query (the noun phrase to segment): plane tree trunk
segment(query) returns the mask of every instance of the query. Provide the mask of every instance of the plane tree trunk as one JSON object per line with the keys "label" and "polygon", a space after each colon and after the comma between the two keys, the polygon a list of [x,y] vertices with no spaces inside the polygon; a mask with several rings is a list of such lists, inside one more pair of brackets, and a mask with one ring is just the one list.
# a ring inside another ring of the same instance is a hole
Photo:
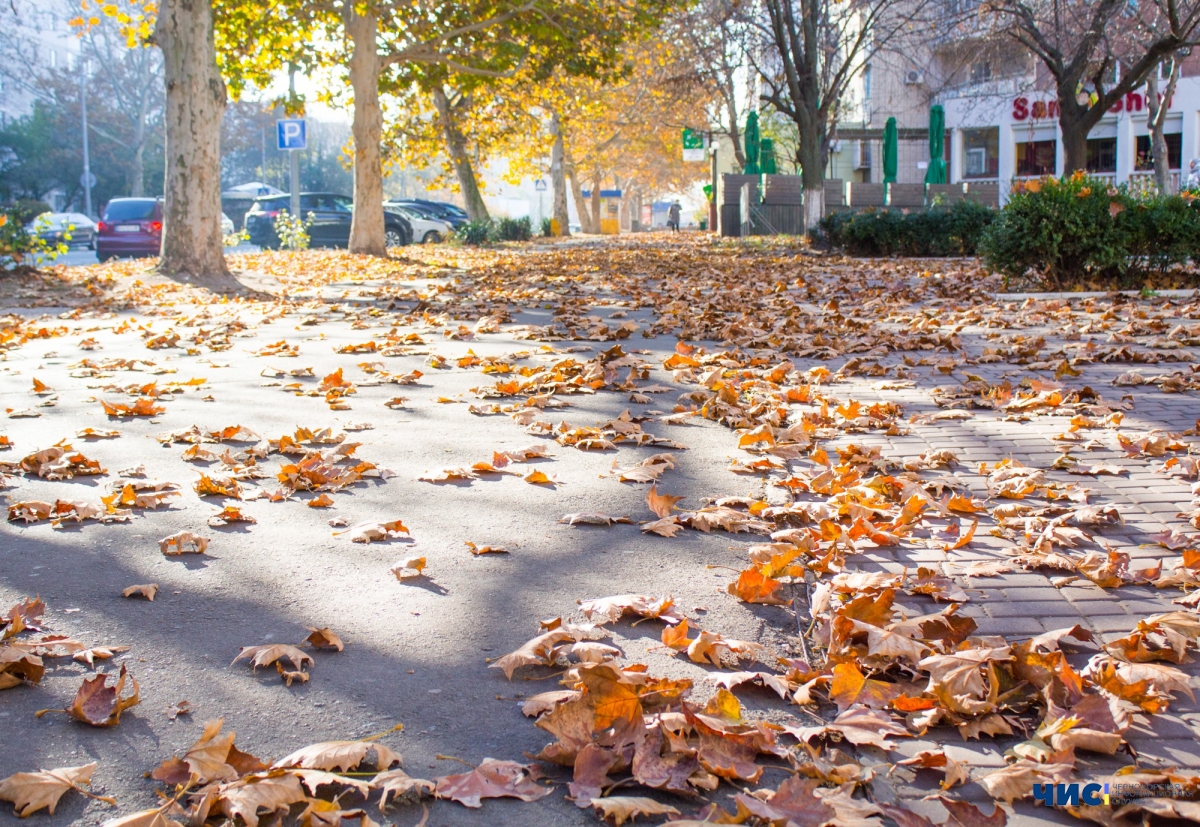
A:
{"label": "plane tree trunk", "polygon": [[165,197],[161,255],[157,271],[171,278],[222,293],[242,289],[230,273],[224,257],[220,197],[220,128],[226,105],[226,89],[216,63],[211,0],[164,0],[159,11],[153,40],[163,53],[166,96],[165,119],[166,143]]}
{"label": "plane tree trunk", "polygon": [[348,68],[354,99],[352,130],[354,142],[354,206],[348,248],[351,253],[386,256],[383,182],[381,148],[383,122],[378,88],[381,63],[376,42],[378,23],[375,13],[358,14],[353,3],[346,3],[344,14],[345,30],[351,42],[352,50]]}

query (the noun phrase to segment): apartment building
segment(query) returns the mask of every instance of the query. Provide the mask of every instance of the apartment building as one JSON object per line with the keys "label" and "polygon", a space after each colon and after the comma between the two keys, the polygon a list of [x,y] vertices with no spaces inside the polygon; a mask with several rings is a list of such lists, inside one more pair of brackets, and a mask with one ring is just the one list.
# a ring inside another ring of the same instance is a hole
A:
{"label": "apartment building", "polygon": [[[1003,201],[1016,180],[1064,173],[1064,161],[1054,88],[1033,56],[1006,39],[993,37],[988,17],[968,13],[978,7],[978,0],[941,0],[932,38],[879,51],[852,86],[836,136],[826,176],[851,181],[878,182],[882,180],[881,137],[886,119],[896,117],[899,130],[898,183],[923,182],[928,163],[928,109],[937,102],[946,112],[946,148],[950,182],[998,183]],[[1147,184],[1153,176],[1144,86],[1115,104],[1088,136],[1088,172],[1116,183]],[[1186,56],[1175,93],[1167,103],[1166,133],[1173,188],[1179,188],[1180,172],[1191,158],[1200,156],[1200,54]]]}
{"label": "apartment building", "polygon": [[79,4],[70,0],[5,0],[0,6],[0,126],[30,113],[35,95],[35,81],[38,74],[47,70],[76,68],[80,49],[79,41],[69,24],[70,19],[78,15]]}

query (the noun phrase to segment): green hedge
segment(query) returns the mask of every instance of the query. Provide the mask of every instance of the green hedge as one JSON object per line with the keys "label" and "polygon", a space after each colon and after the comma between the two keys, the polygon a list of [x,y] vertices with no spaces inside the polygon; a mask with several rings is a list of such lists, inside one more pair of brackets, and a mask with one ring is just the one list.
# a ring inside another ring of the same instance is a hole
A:
{"label": "green hedge", "polygon": [[1084,285],[1121,287],[1134,286],[1149,274],[1161,275],[1174,268],[1196,262],[1200,252],[1200,202],[1190,193],[1168,196],[1131,194],[1126,186],[1112,187],[1108,183],[1079,173],[1060,179],[1048,178],[1030,182],[1013,194],[979,247],[986,265],[1010,278],[1035,277],[1050,287],[1060,288]]}
{"label": "green hedge", "polygon": [[853,256],[951,256],[974,255],[985,231],[995,218],[996,211],[984,205],[963,201],[948,207],[936,207],[926,210],[910,211],[891,209],[833,213],[820,221],[820,231],[832,246],[841,248]]}

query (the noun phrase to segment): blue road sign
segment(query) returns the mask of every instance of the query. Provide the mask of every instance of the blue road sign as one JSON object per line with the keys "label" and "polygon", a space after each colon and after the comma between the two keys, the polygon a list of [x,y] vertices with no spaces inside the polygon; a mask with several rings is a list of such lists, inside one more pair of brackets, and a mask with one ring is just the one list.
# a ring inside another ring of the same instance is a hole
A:
{"label": "blue road sign", "polygon": [[282,119],[277,121],[277,149],[282,150],[301,150],[306,149],[306,123],[304,119]]}

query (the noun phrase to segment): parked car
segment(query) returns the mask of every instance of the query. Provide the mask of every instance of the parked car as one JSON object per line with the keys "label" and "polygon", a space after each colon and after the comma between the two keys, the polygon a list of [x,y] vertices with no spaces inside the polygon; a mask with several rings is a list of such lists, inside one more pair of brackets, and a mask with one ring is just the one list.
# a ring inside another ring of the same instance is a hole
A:
{"label": "parked car", "polygon": [[159,255],[161,250],[163,207],[162,198],[115,198],[109,201],[98,224],[95,247],[98,259],[102,262],[115,257],[142,257]]}
{"label": "parked car", "polygon": [[227,237],[231,235],[235,232],[235,227],[233,221],[222,211],[221,218],[221,231],[223,236]]}
{"label": "parked car", "polygon": [[468,222],[469,219],[465,211],[455,205],[421,199],[396,199],[386,203],[395,206],[400,206],[420,212],[428,217],[447,222],[455,229]]}
{"label": "parked car", "polygon": [[[353,199],[348,196],[330,193],[300,193],[300,214],[311,221],[308,231],[312,247],[348,247],[353,211]],[[285,194],[256,199],[245,217],[245,228],[252,243],[268,249],[278,249],[280,242],[274,228],[275,220],[281,212],[289,209],[290,195]],[[414,236],[413,228],[403,215],[385,208],[385,238],[388,247],[412,244]]]}
{"label": "parked car", "polygon": [[27,225],[26,231],[51,244],[66,242],[70,246],[83,246],[89,249],[95,249],[97,225],[83,213],[53,213],[47,212],[40,215]]}
{"label": "parked car", "polygon": [[431,212],[423,212],[410,205],[391,202],[385,204],[385,209],[396,212],[407,218],[413,229],[414,242],[423,243],[435,243],[443,240],[453,234],[455,227],[447,221],[434,217]]}

